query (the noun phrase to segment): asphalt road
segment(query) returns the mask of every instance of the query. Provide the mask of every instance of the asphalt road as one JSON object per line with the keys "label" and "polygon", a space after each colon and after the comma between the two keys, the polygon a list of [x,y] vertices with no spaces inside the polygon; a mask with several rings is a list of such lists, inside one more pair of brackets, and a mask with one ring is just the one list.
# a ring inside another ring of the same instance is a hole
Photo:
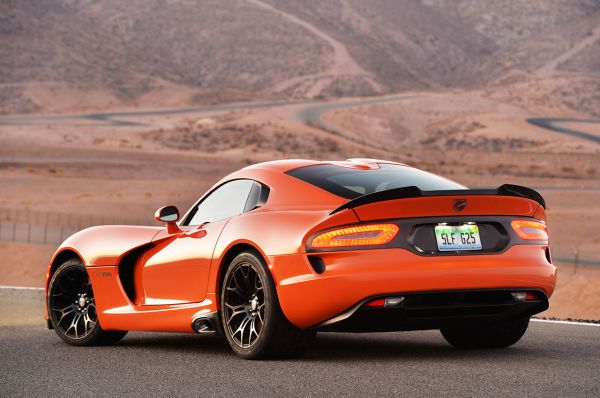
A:
{"label": "asphalt road", "polygon": [[529,123],[551,131],[568,135],[590,141],[600,143],[600,136],[595,135],[560,126],[560,123],[567,123],[572,122],[577,123],[596,124],[600,124],[600,120],[581,119],[565,118],[529,118],[525,120]]}
{"label": "asphalt road", "polygon": [[[323,114],[331,110],[353,108],[353,107],[366,106],[398,101],[414,98],[417,96],[399,95],[379,97],[363,99],[356,101],[342,101],[326,103],[307,103],[296,108],[292,113],[292,117],[297,121],[344,137],[357,142],[356,136],[341,129],[335,126],[326,123],[320,118]],[[361,144],[377,148],[384,148],[376,143],[366,142],[361,140]]]}
{"label": "asphalt road", "polygon": [[312,104],[316,101],[303,101],[292,100],[285,101],[234,103],[228,103],[195,107],[158,109],[120,112],[105,112],[81,114],[33,115],[0,116],[0,125],[56,124],[71,124],[123,126],[131,126],[144,125],[144,123],[124,119],[135,117],[165,116],[170,115],[190,113],[207,113],[225,111],[253,109],[270,108],[306,104]]}
{"label": "asphalt road", "polygon": [[7,397],[26,396],[187,396],[411,396],[519,396],[567,396],[572,397],[597,396],[600,389],[600,327],[532,322],[524,339],[512,348],[497,350],[462,351],[451,348],[436,331],[360,335],[320,333],[313,347],[303,359],[279,361],[244,361],[234,356],[223,339],[193,335],[146,333],[131,333],[118,345],[110,347],[79,348],[67,346],[51,331],[45,330],[42,315],[42,292],[5,289],[0,289],[0,394]]}
{"label": "asphalt road", "polygon": [[[134,118],[191,113],[210,113],[224,111],[271,108],[284,107],[297,107],[292,113],[292,117],[299,121],[354,140],[354,136],[343,131],[322,121],[321,115],[329,110],[350,108],[399,101],[416,97],[415,95],[388,95],[380,97],[370,97],[351,100],[337,100],[329,102],[313,100],[299,100],[237,103],[228,103],[195,107],[142,110],[119,112],[102,112],[83,114],[42,115],[18,115],[0,116],[0,125],[20,125],[43,124],[78,125],[141,126],[146,125],[139,121],[126,120],[130,118]],[[600,120],[543,117],[527,118],[528,123],[554,132],[593,142],[600,143],[600,137],[584,132],[560,126],[560,123],[569,122],[596,124],[600,123]],[[376,144],[366,144],[377,148]]]}

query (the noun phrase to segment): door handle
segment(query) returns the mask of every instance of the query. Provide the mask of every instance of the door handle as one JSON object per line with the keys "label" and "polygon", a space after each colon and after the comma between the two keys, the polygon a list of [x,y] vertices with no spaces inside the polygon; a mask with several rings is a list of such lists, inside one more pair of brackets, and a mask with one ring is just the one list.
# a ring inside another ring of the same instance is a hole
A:
{"label": "door handle", "polygon": [[199,229],[189,232],[188,231],[185,235],[186,237],[195,238],[201,238],[207,235],[207,231],[203,229]]}

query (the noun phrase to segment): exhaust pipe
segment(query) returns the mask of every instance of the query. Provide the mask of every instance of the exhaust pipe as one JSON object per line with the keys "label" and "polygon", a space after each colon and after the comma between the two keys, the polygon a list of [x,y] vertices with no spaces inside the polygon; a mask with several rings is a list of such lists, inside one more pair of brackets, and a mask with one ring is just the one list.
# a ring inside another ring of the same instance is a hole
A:
{"label": "exhaust pipe", "polygon": [[191,325],[193,330],[197,333],[202,334],[216,334],[217,330],[214,323],[212,319],[207,317],[203,316],[202,317],[198,317],[193,320]]}

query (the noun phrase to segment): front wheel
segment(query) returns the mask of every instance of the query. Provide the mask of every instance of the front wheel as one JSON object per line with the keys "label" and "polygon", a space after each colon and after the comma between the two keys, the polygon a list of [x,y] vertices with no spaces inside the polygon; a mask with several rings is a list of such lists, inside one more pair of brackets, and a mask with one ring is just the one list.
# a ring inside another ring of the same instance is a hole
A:
{"label": "front wheel", "polygon": [[274,282],[262,258],[254,252],[244,252],[235,257],[228,267],[222,285],[220,299],[220,311],[223,329],[229,344],[236,354],[242,358],[249,359],[277,358],[298,356],[302,354],[314,338],[315,332],[302,330],[296,327],[289,322],[281,310],[277,296]]}
{"label": "front wheel", "polygon": [[55,272],[50,282],[48,290],[48,310],[50,322],[60,338],[68,344],[79,346],[99,345],[115,343],[125,336],[126,331],[106,331],[102,329],[98,321],[94,295],[89,277],[85,266],[78,260],[72,259],[64,262]]}
{"label": "front wheel", "polygon": [[453,328],[440,330],[443,336],[451,345],[457,348],[467,349],[488,348],[501,348],[510,346],[518,342],[527,330],[529,321],[529,316],[524,317],[514,318],[492,323],[477,327],[461,328]]}

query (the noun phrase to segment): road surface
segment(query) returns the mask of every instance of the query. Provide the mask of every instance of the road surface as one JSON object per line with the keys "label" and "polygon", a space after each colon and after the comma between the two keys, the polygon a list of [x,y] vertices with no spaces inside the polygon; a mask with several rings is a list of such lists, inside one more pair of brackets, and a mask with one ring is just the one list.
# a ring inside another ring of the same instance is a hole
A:
{"label": "road surface", "polygon": [[[146,125],[138,120],[145,117],[192,113],[211,113],[225,111],[274,108],[281,107],[294,107],[292,117],[298,121],[345,137],[354,140],[353,136],[333,126],[328,125],[322,121],[321,115],[329,110],[352,108],[399,101],[417,97],[416,95],[386,95],[388,96],[364,98],[351,100],[343,99],[326,102],[322,101],[298,100],[263,102],[231,103],[194,107],[131,111],[121,112],[103,112],[83,114],[43,115],[28,115],[0,116],[0,126],[5,125],[55,124],[64,125],[98,125],[121,126],[141,126]],[[600,120],[542,117],[533,117],[525,120],[531,124],[558,133],[585,140],[600,143],[600,137],[592,134],[560,126],[560,123],[569,122],[599,124]],[[378,147],[375,143],[370,145]]]}
{"label": "road surface", "polygon": [[183,334],[131,333],[117,346],[78,348],[65,345],[53,332],[44,329],[42,291],[0,289],[0,390],[5,397],[60,396],[98,397],[133,396],[223,396],[227,397],[314,396],[445,396],[586,397],[597,396],[600,386],[598,367],[600,363],[600,327],[532,322],[526,336],[516,345],[508,349],[463,351],[451,348],[436,331],[360,335],[320,333],[313,347],[304,358],[295,360],[269,361],[244,361],[234,356],[223,339]]}
{"label": "road surface", "polygon": [[600,136],[560,126],[561,123],[572,123],[600,124],[600,120],[581,119],[565,118],[529,118],[525,120],[531,124],[554,132],[569,135],[578,138],[598,143],[600,143]]}

